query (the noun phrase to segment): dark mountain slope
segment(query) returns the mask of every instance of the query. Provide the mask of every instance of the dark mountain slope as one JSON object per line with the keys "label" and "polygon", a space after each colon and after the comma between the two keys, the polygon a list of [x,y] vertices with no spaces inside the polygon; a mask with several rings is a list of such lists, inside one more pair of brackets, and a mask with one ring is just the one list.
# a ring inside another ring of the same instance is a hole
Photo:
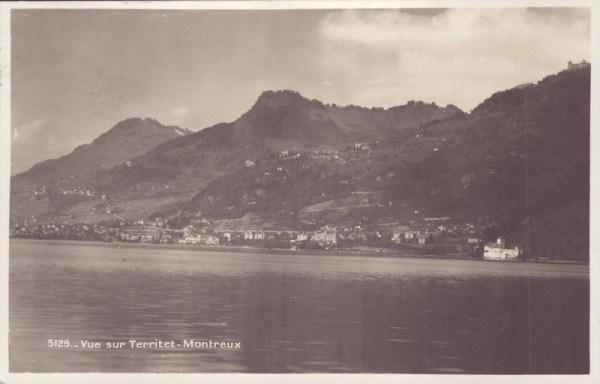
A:
{"label": "dark mountain slope", "polygon": [[[438,123],[421,129],[424,136],[449,138],[445,149],[427,160],[433,165],[426,171],[427,179],[415,193],[420,199],[423,209],[433,214],[467,215],[472,217],[487,216],[504,223],[523,244],[528,244],[530,254],[543,257],[570,258],[584,257],[588,242],[588,219],[579,219],[589,217],[590,127],[590,68],[566,71],[546,78],[534,85],[496,93],[476,108],[472,114],[459,120]],[[571,235],[571,248],[563,246],[568,243],[555,224],[558,211],[576,235]],[[390,186],[388,190],[398,198],[402,195],[400,186]],[[436,188],[440,188],[434,197],[425,197]],[[552,246],[556,242],[561,242],[561,246]],[[416,167],[423,169],[422,163]]]}
{"label": "dark mountain slope", "polygon": [[388,109],[378,108],[367,108],[356,106],[339,107],[335,105],[327,105],[317,100],[308,100],[296,92],[290,91],[267,91],[262,94],[250,111],[243,115],[239,121],[240,125],[245,128],[244,135],[256,138],[273,139],[283,138],[330,143],[339,143],[339,141],[366,140],[371,140],[394,136],[406,129],[415,128],[424,123],[437,119],[449,117],[461,111],[457,107],[451,106],[442,108],[435,105],[412,101],[405,105],[393,107]]}
{"label": "dark mountain slope", "polygon": [[[371,149],[368,153],[346,150],[340,152],[341,161],[320,160],[305,156],[294,159],[272,159],[255,168],[239,169],[213,181],[191,201],[189,209],[202,211],[213,217],[236,218],[248,213],[256,212],[297,222],[304,220],[325,223],[337,223],[352,219],[362,221],[384,216],[392,219],[409,220],[425,216],[448,216],[467,221],[483,220],[498,224],[507,236],[526,246],[529,255],[562,259],[585,258],[588,243],[589,187],[589,127],[590,69],[562,72],[544,79],[536,84],[496,93],[476,108],[471,115],[458,112],[449,117],[432,120],[415,129],[405,129],[403,135],[397,140],[370,141]],[[568,241],[555,221],[560,215],[570,225]]]}
{"label": "dark mountain slope", "polygon": [[[461,112],[456,107],[440,108],[432,104],[413,102],[406,106],[383,109],[370,109],[352,106],[341,108],[324,104],[315,100],[309,100],[292,91],[267,91],[262,94],[250,110],[234,122],[218,124],[198,132],[162,143],[146,153],[133,159],[133,169],[120,166],[101,172],[89,179],[89,183],[102,193],[129,199],[155,197],[158,185],[167,183],[174,187],[171,191],[185,191],[198,193],[210,182],[245,166],[246,160],[256,161],[272,158],[282,149],[299,148],[317,150],[324,146],[342,148],[360,139],[387,137],[384,133],[399,135],[408,130],[415,130],[421,123],[454,115]],[[166,195],[163,189],[159,195]]]}
{"label": "dark mountain slope", "polygon": [[69,154],[57,159],[47,160],[33,166],[30,170],[14,176],[11,180],[13,188],[19,189],[36,185],[45,185],[64,178],[84,175],[92,171],[105,170],[148,151],[148,150],[161,143],[190,133],[187,129],[171,126],[165,126],[152,119],[130,118],[119,123],[111,129],[97,138],[93,142],[78,147]]}

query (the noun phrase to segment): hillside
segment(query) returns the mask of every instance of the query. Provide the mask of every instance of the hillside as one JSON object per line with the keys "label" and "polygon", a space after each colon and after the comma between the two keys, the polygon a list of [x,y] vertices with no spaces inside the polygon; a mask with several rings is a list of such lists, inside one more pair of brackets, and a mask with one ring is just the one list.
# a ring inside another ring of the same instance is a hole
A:
{"label": "hillside", "polygon": [[[586,259],[588,246],[589,198],[589,142],[590,68],[583,68],[552,75],[534,84],[526,84],[493,94],[468,114],[451,105],[444,108],[421,102],[410,102],[405,105],[386,109],[351,106],[341,107],[307,99],[292,91],[263,92],[249,111],[233,122],[218,124],[200,131],[167,140],[127,158],[128,164],[113,155],[114,165],[79,173],[78,184],[92,195],[74,197],[61,195],[59,185],[50,183],[45,194],[32,196],[28,204],[12,211],[15,215],[64,216],[76,221],[100,221],[107,217],[88,214],[100,205],[108,205],[123,218],[180,217],[181,212],[228,222],[230,226],[250,220],[255,224],[283,228],[317,228],[322,225],[385,225],[436,216],[448,216],[463,222],[492,223],[489,235],[503,233],[519,244],[527,244],[527,255],[564,259]],[[54,173],[53,166],[42,163],[31,170],[45,168]],[[91,146],[101,146],[104,140],[101,135]],[[101,161],[89,156],[81,163]]]}
{"label": "hillside", "polygon": [[[496,93],[479,105],[470,115],[458,113],[448,118],[433,120],[392,140],[371,141],[368,151],[345,148],[322,156],[304,153],[296,158],[277,158],[265,161],[252,168],[241,168],[211,183],[191,201],[190,210],[203,212],[212,217],[234,218],[260,211],[265,217],[280,218],[282,223],[312,223],[316,226],[327,223],[368,223],[397,220],[405,221],[427,216],[447,216],[466,221],[482,220],[496,223],[499,230],[529,247],[526,251],[533,256],[575,259],[585,258],[588,247],[589,181],[589,138],[590,68],[549,76],[536,84]],[[568,229],[557,224],[557,218],[569,224]]]}
{"label": "hillside", "polygon": [[[37,164],[29,171],[12,178],[14,192],[11,207],[12,215],[49,217],[55,215],[79,216],[83,220],[95,220],[100,218],[87,214],[95,205],[108,202],[119,207],[127,215],[135,217],[170,214],[188,206],[189,200],[211,182],[241,167],[246,160],[258,161],[271,158],[285,148],[319,149],[341,147],[369,137],[391,137],[416,128],[422,123],[462,113],[455,107],[442,108],[421,102],[411,102],[407,105],[386,109],[371,109],[353,106],[340,107],[306,99],[294,91],[265,91],[257,100],[250,110],[232,123],[223,123],[189,134],[176,127],[166,127],[151,119],[130,119],[122,122],[90,144],[78,148],[69,155]],[[64,194],[65,189],[74,191],[73,187],[94,195],[83,198]],[[105,200],[97,202],[98,196],[106,196]],[[44,187],[44,193],[35,190]]]}
{"label": "hillside", "polygon": [[[292,91],[268,91],[263,93],[249,111],[233,122],[219,124],[189,135],[162,143],[144,154],[132,159],[132,167],[120,165],[87,178],[86,185],[111,198],[131,216],[169,215],[182,209],[190,209],[189,200],[212,182],[236,173],[238,169],[244,169],[247,160],[257,164],[278,157],[284,150],[318,151],[344,148],[348,145],[353,145],[358,138],[399,136],[417,128],[420,123],[450,116],[461,111],[453,107],[441,108],[434,105],[418,102],[385,110],[356,107],[340,107],[327,105],[315,100],[309,100]],[[84,204],[75,208],[79,210],[90,208]],[[355,125],[361,121],[370,123]],[[354,129],[347,128],[354,123]]]}
{"label": "hillside", "polygon": [[130,118],[120,122],[90,143],[78,147],[69,154],[59,158],[44,161],[35,165],[30,170],[11,177],[11,216],[32,216],[47,217],[51,215],[67,215],[70,208],[84,201],[92,201],[100,198],[101,194],[93,187],[91,181],[100,173],[148,151],[150,149],[163,142],[188,135],[191,131],[174,126],[166,126],[153,119]]}
{"label": "hillside", "polygon": [[108,131],[101,135],[89,144],[82,145],[74,149],[71,153],[57,159],[46,160],[35,165],[29,170],[11,178],[13,189],[20,189],[37,185],[44,185],[57,180],[86,174],[92,171],[105,170],[148,151],[148,150],[165,141],[189,134],[189,130],[173,126],[165,126],[153,119],[131,118],[120,122]]}
{"label": "hillside", "polygon": [[388,185],[384,188],[399,200],[410,200],[427,214],[493,218],[507,235],[528,246],[528,255],[573,259],[586,258],[588,252],[590,144],[590,68],[563,72],[546,78],[534,85],[496,93],[482,103],[469,115],[460,120],[441,122],[421,129],[423,137],[447,137],[447,144],[443,150],[430,157],[427,162],[404,168],[404,173],[422,172],[423,177],[416,177],[415,188],[406,192],[406,182]]}

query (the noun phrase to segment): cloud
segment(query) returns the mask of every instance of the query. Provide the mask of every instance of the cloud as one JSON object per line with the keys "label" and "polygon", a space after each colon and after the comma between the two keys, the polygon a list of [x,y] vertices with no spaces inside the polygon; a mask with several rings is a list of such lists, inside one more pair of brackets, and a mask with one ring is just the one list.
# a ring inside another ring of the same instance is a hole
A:
{"label": "cloud", "polygon": [[588,8],[544,9],[511,8],[501,9],[450,9],[434,15],[423,15],[390,10],[359,11],[355,10],[330,12],[321,22],[319,30],[330,59],[324,61],[325,75],[336,74],[354,79],[357,89],[345,89],[346,94],[354,92],[357,99],[370,100],[375,106],[379,102],[384,102],[394,95],[397,100],[417,98],[440,103],[454,103],[466,109],[472,108],[492,93],[525,82],[535,82],[544,76],[564,69],[568,60],[577,61],[590,59],[590,12]]}
{"label": "cloud", "polygon": [[11,155],[11,174],[15,174],[24,171],[36,163],[45,159],[57,157],[71,150],[73,145],[68,138],[73,137],[73,133],[63,136],[57,133],[54,127],[54,121],[42,118],[24,123],[12,128]]}
{"label": "cloud", "polygon": [[26,143],[34,137],[38,135],[45,128],[46,120],[42,118],[22,124],[16,127],[13,127],[12,132],[13,133],[12,137],[13,143]]}
{"label": "cloud", "polygon": [[188,108],[183,106],[180,106],[170,111],[171,115],[181,117],[188,115],[190,111],[189,110]]}

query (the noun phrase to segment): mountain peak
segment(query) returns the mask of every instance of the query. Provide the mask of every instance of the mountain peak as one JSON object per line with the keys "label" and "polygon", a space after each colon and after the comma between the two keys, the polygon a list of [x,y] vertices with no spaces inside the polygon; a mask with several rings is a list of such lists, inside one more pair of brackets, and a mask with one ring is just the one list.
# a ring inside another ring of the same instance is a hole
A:
{"label": "mountain peak", "polygon": [[158,132],[168,132],[177,134],[173,137],[183,136],[191,132],[189,130],[175,126],[165,126],[157,120],[153,118],[144,118],[135,117],[131,118],[128,118],[119,122],[112,128],[94,140],[92,144],[101,144],[107,141],[111,141],[116,139],[120,140],[124,138],[141,134],[158,134]]}
{"label": "mountain peak", "polygon": [[81,175],[93,170],[107,169],[126,160],[140,155],[166,141],[186,135],[191,131],[174,126],[166,126],[151,118],[136,118],[124,119],[88,144],[81,145],[68,154],[56,159],[47,160],[36,164],[29,170],[13,177],[13,181],[28,184],[42,184],[65,177]]}
{"label": "mountain peak", "polygon": [[300,106],[310,106],[320,108],[324,106],[319,100],[309,100],[296,91],[290,90],[266,90],[260,95],[251,110],[271,109],[286,106],[291,106],[295,105]]}
{"label": "mountain peak", "polygon": [[298,92],[293,90],[266,90],[259,96],[258,101],[282,100],[302,99],[306,99]]}
{"label": "mountain peak", "polygon": [[165,127],[158,120],[148,117],[144,118],[136,117],[132,117],[121,121],[116,124],[111,130],[127,129],[152,126]]}

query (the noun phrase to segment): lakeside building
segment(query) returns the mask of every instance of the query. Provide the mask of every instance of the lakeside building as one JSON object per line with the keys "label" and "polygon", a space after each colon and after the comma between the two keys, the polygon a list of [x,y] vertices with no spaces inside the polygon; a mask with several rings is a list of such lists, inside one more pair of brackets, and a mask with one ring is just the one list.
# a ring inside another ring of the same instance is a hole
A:
{"label": "lakeside building", "polygon": [[128,226],[120,229],[118,236],[122,241],[131,242],[158,242],[161,237],[161,232],[157,229],[140,226]]}
{"label": "lakeside building", "polygon": [[316,243],[335,244],[337,243],[337,232],[335,228],[327,227],[319,231],[315,231],[310,240]]}
{"label": "lakeside building", "polygon": [[398,230],[394,230],[394,231],[392,234],[391,242],[398,244],[403,242],[404,240],[404,234],[402,231]]}
{"label": "lakeside building", "polygon": [[421,245],[428,243],[430,240],[430,235],[426,234],[420,234],[420,233],[416,235],[416,236],[418,243]]}
{"label": "lakeside building", "polygon": [[305,232],[299,232],[296,237],[296,241],[308,241],[310,237],[309,233]]}
{"label": "lakeside building", "polygon": [[512,260],[517,259],[520,255],[520,251],[518,247],[511,248],[507,248],[504,238],[499,237],[495,243],[488,243],[484,248],[484,253],[483,255],[484,259],[503,260]]}
{"label": "lakeside building", "polygon": [[408,230],[404,232],[404,236],[405,240],[410,240],[415,239],[418,233],[417,231],[409,230]]}
{"label": "lakeside building", "polygon": [[200,244],[209,245],[219,245],[219,238],[213,235],[200,234],[196,235],[187,236],[177,241],[181,244],[189,244],[196,245]]}
{"label": "lakeside building", "polygon": [[260,231],[254,231],[250,230],[244,232],[244,240],[264,240],[265,236],[264,232]]}

